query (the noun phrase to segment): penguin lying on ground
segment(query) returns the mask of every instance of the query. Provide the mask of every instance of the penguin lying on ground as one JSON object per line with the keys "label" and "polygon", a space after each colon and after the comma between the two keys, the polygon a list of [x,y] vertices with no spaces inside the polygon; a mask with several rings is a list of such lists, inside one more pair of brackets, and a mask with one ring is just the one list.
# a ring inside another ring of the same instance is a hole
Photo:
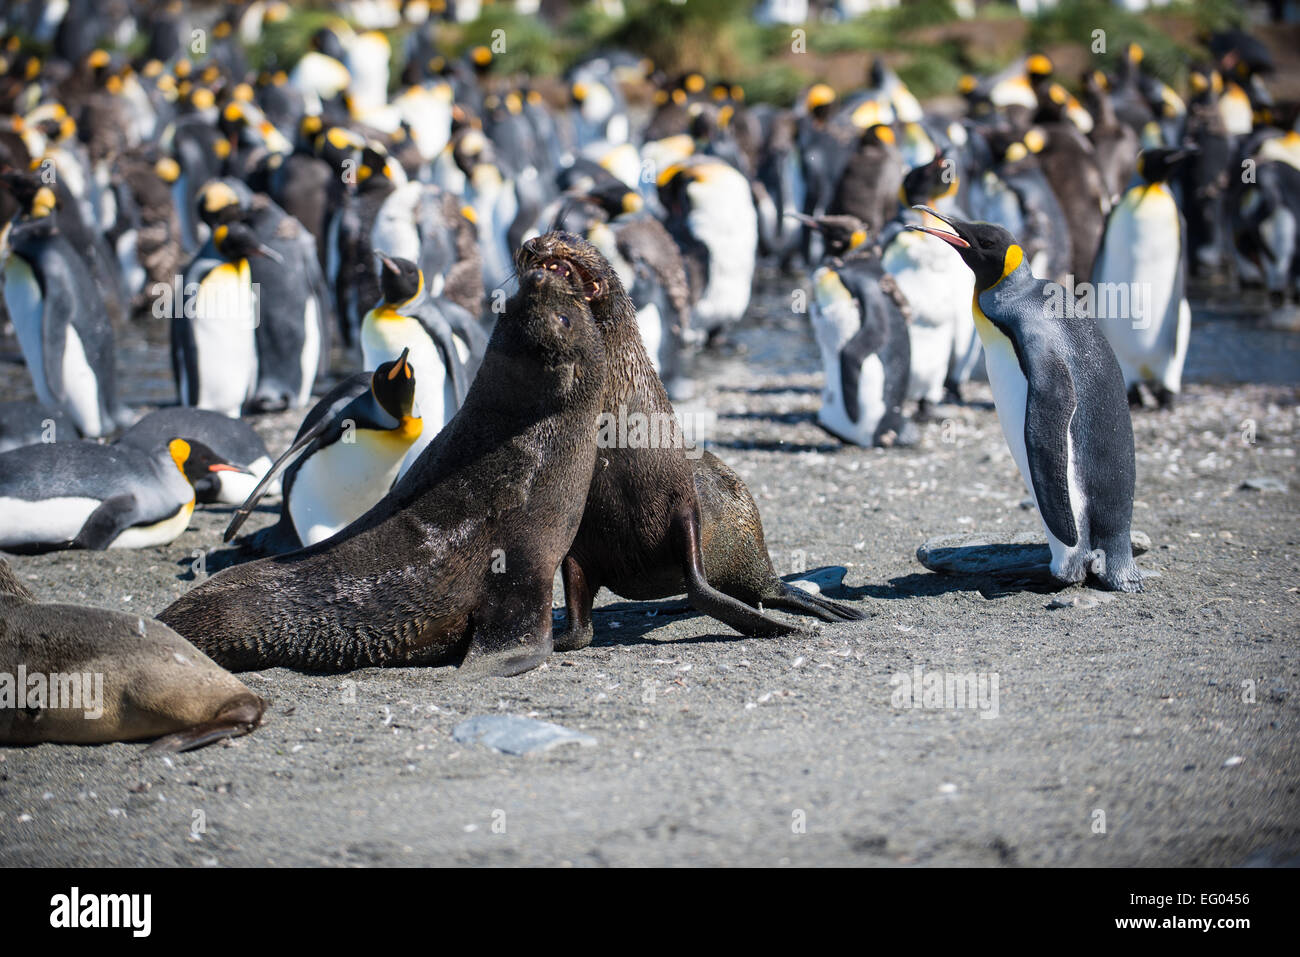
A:
{"label": "penguin lying on ground", "polygon": [[247,423],[211,411],[187,407],[160,408],[144,416],[116,440],[116,444],[133,447],[151,455],[166,447],[175,436],[185,436],[200,443],[213,452],[220,461],[237,468],[210,470],[192,481],[198,503],[242,504],[273,463],[263,441]]}
{"label": "penguin lying on ground", "polygon": [[253,546],[266,554],[287,551],[325,540],[366,512],[388,493],[412,444],[421,435],[423,424],[414,407],[418,377],[408,360],[408,348],[396,360],[383,363],[372,374],[360,373],[335,386],[306,416],[292,445],[275,463],[237,511],[225,532],[224,541],[230,541],[281,471],[285,469],[280,521],[264,535],[254,536]]}
{"label": "penguin lying on ground", "polygon": [[102,445],[88,441],[43,443],[0,454],[0,549],[33,552],[73,548],[139,548],[169,544],[186,529],[195,504],[194,483],[215,472],[241,471],[198,442],[174,437],[161,451],[150,454],[130,446]]}
{"label": "penguin lying on ground", "polygon": [[927,209],[954,232],[923,225],[906,227],[928,233],[954,246],[975,277],[974,311],[997,411],[1008,446],[1045,526],[1051,553],[1050,573],[1061,583],[1078,583],[1091,573],[1107,590],[1142,591],[1142,576],[1133,561],[1130,530],[1135,480],[1134,440],[1120,367],[1099,328],[1087,315],[1067,318],[1051,308],[1050,284],[1032,274],[1024,250],[1008,231],[997,225],[949,219]]}

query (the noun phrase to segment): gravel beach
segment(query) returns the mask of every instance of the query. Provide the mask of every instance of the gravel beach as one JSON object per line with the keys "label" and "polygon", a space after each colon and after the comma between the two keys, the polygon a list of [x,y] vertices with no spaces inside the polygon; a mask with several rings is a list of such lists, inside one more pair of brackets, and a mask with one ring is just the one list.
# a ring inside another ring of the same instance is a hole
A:
{"label": "gravel beach", "polygon": [[[833,597],[859,604],[871,617],[782,639],[748,640],[672,601],[646,604],[601,596],[594,644],[517,678],[461,683],[450,669],[373,669],[324,678],[278,669],[243,676],[271,702],[265,726],[249,736],[193,753],[140,760],[140,744],[0,748],[0,865],[256,866],[261,865],[1270,865],[1300,862],[1300,599],[1297,449],[1300,349],[1294,315],[1269,317],[1237,302],[1202,302],[1196,311],[1184,394],[1175,412],[1135,412],[1139,483],[1133,525],[1152,539],[1138,565],[1154,574],[1141,596],[996,588],[981,580],[932,573],[916,562],[916,549],[931,537],[975,531],[998,541],[1042,530],[1004,442],[986,384],[972,384],[968,406],[941,406],[916,449],[870,450],[845,447],[814,425],[822,378],[807,319],[789,313],[791,278],[765,273],[747,324],[697,366],[697,397],[679,407],[717,413],[714,450],[747,481],[762,511],[770,553],[782,575],[833,565],[848,569]],[[39,598],[154,614],[194,585],[197,554],[211,573],[225,561],[219,538],[232,509],[222,506],[197,512],[189,530],[167,548],[9,558]],[[595,739],[521,757],[453,739],[453,730],[470,717],[501,714],[549,720]],[[122,335],[122,391],[133,406],[172,400],[165,348],[135,332]],[[904,693],[913,680],[972,675],[990,697],[955,708]],[[0,397],[30,395],[13,340],[1,340]],[[254,420],[275,455],[284,448],[299,419],[293,412]],[[272,522],[274,505],[263,505],[246,530]]]}

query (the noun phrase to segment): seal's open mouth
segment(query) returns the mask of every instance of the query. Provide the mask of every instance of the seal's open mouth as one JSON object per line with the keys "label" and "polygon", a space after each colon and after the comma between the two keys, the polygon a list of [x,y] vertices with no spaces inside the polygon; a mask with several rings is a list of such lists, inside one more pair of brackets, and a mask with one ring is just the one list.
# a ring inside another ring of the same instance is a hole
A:
{"label": "seal's open mouth", "polygon": [[520,266],[529,269],[539,268],[554,272],[569,281],[588,303],[604,292],[602,282],[570,260],[561,257],[540,255],[526,245],[520,251]]}

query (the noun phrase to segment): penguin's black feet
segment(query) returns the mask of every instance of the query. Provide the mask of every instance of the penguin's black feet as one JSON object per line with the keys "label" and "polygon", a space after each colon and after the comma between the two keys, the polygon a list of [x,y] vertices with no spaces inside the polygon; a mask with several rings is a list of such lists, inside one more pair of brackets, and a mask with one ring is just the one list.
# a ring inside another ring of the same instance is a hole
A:
{"label": "penguin's black feet", "polygon": [[935,417],[933,409],[933,404],[925,397],[918,401],[916,412],[913,417],[913,420],[918,423],[926,423],[932,421]]}
{"label": "penguin's black feet", "polygon": [[1135,383],[1129,389],[1127,394],[1128,402],[1130,408],[1143,408],[1144,401],[1140,385]]}
{"label": "penguin's black feet", "polygon": [[1159,407],[1163,411],[1172,411],[1176,403],[1177,394],[1162,385],[1155,385],[1152,390]]}
{"label": "penguin's black feet", "polygon": [[966,404],[961,384],[959,383],[945,383],[945,396],[944,401],[949,404],[964,405]]}
{"label": "penguin's black feet", "polygon": [[1271,309],[1280,309],[1286,304],[1286,295],[1284,290],[1269,290],[1268,295],[1269,305]]}

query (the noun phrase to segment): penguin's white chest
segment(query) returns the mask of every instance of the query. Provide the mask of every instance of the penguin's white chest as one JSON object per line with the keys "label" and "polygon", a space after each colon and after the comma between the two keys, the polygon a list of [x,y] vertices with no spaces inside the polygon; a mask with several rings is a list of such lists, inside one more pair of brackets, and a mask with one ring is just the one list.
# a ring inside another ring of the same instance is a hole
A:
{"label": "penguin's white chest", "polygon": [[[1186,333],[1181,327],[1171,336],[1167,323],[1183,324],[1183,290],[1179,281],[1182,241],[1179,213],[1173,195],[1164,186],[1137,187],[1127,193],[1108,220],[1101,259],[1094,268],[1092,312],[1115,353],[1128,385],[1140,380],[1165,380],[1176,392],[1181,380],[1181,347]],[[1177,376],[1170,374],[1176,362]]]}
{"label": "penguin's white chest", "polygon": [[695,315],[704,328],[735,321],[742,317],[750,300],[757,245],[757,216],[746,179],[741,174],[728,167],[719,169],[706,181],[693,182],[686,189],[692,208],[687,220],[689,231],[708,248],[709,276],[707,285],[695,307]]}
{"label": "penguin's white chest", "polygon": [[30,373],[37,398],[44,404],[57,406],[45,377],[42,327],[43,319],[43,299],[39,284],[29,264],[19,256],[11,254],[5,263],[3,292],[6,306],[17,335],[20,347]]}
{"label": "penguin's white chest", "polygon": [[454,395],[448,400],[448,391],[452,385],[441,354],[419,321],[411,317],[379,318],[372,313],[363,324],[362,333],[363,362],[367,370],[373,370],[381,364],[398,358],[403,349],[409,348],[408,362],[412,366],[416,382],[415,399],[418,413],[426,425],[422,434],[410,448],[404,470],[409,467],[456,412]]}
{"label": "penguin's white chest", "polygon": [[289,515],[304,545],[311,545],[330,537],[366,512],[386,494],[397,477],[403,460],[410,447],[409,443],[392,433],[356,429],[352,442],[340,440],[316,452],[300,466],[291,488],[288,505]]}
{"label": "penguin's white chest", "polygon": [[195,302],[192,324],[198,373],[198,393],[196,405],[201,408],[220,412],[232,418],[238,417],[244,403],[255,391],[258,366],[255,337],[256,309],[246,261],[237,265],[224,263],[211,270],[201,282]]}
{"label": "penguin's white chest", "polygon": [[[1029,463],[1025,429],[1027,416],[1028,381],[1020,365],[1011,341],[981,314],[976,314],[975,321],[983,345],[987,372],[1003,434],[1030,497],[1038,508],[1038,500]],[[1076,463],[1068,421],[1065,425],[1068,454],[1067,479],[1071,510],[1077,527],[1081,532],[1084,528],[1081,514],[1083,502],[1074,473]],[[1069,547],[1053,535],[1044,522],[1043,527],[1046,534],[1054,569],[1064,567],[1067,557],[1080,546]]]}
{"label": "penguin's white chest", "polygon": [[[876,430],[885,412],[883,396],[885,377],[883,365],[876,354],[865,357],[859,375],[856,408],[850,411],[843,388],[841,354],[847,344],[860,329],[862,321],[859,302],[844,285],[834,270],[822,266],[814,275],[811,317],[825,375],[822,405],[818,414],[819,423],[846,441],[865,446],[873,445]],[[856,413],[857,422],[850,417]]]}

